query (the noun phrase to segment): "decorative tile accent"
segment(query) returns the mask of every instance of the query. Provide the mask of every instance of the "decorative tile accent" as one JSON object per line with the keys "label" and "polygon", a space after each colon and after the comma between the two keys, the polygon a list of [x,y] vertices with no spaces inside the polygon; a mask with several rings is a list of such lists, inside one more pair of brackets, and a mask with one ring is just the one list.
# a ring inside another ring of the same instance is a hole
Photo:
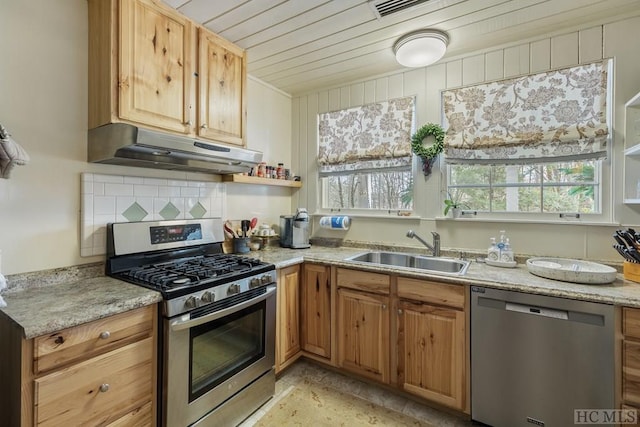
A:
{"label": "decorative tile accent", "polygon": [[102,255],[106,253],[106,225],[111,222],[183,219],[214,217],[224,218],[226,211],[226,188],[225,183],[154,178],[83,173],[81,177],[81,222],[80,251],[81,256]]}
{"label": "decorative tile accent", "polygon": [[203,218],[207,211],[202,205],[199,200],[189,212],[192,216],[194,218]]}
{"label": "decorative tile accent", "polygon": [[136,202],[135,202],[121,214],[130,222],[141,221],[148,215],[148,212],[143,208]]}
{"label": "decorative tile accent", "polygon": [[168,202],[159,212],[160,215],[163,219],[168,220],[176,219],[180,213],[180,209],[179,211],[171,202]]}

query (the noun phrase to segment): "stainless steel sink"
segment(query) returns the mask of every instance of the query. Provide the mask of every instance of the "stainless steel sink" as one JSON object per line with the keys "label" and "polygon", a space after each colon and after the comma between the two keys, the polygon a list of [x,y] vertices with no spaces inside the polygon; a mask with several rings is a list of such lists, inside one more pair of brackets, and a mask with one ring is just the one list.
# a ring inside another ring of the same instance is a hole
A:
{"label": "stainless steel sink", "polygon": [[431,272],[439,274],[458,275],[464,275],[469,267],[469,261],[448,258],[424,256],[402,253],[378,251],[371,251],[349,257],[345,260],[372,264],[385,265],[397,267],[409,268],[427,272]]}

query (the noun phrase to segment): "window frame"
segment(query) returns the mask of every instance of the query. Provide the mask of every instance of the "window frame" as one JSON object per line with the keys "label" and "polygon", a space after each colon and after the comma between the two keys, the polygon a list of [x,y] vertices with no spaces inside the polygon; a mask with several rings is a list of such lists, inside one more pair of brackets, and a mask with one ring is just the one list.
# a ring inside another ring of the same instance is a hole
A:
{"label": "window frame", "polygon": [[[499,211],[495,212],[483,211],[478,211],[471,209],[463,209],[462,219],[477,220],[552,223],[579,223],[605,225],[614,224],[612,188],[614,179],[611,166],[611,157],[605,159],[595,161],[599,163],[594,180],[599,188],[599,195],[596,201],[600,208],[600,213],[579,213],[578,217],[572,216],[577,212],[519,212]],[[449,180],[452,166],[461,166],[454,164],[447,164],[441,160],[441,165],[443,172],[443,178],[442,182],[443,188],[441,201],[444,206],[444,200],[450,190]],[[462,188],[487,188],[487,185],[469,184],[456,186]],[[531,185],[504,184],[497,187],[502,188],[510,187],[517,188]]]}

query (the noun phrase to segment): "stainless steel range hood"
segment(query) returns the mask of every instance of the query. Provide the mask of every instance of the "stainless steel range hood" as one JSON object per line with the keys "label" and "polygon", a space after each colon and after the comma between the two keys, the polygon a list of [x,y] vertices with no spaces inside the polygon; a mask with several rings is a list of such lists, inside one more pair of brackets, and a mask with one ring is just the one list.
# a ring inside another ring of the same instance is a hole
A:
{"label": "stainless steel range hood", "polygon": [[197,139],[158,132],[122,123],[115,123],[88,130],[88,161],[91,162],[142,167],[161,169],[220,174],[247,172],[262,160],[262,152],[233,147]]}

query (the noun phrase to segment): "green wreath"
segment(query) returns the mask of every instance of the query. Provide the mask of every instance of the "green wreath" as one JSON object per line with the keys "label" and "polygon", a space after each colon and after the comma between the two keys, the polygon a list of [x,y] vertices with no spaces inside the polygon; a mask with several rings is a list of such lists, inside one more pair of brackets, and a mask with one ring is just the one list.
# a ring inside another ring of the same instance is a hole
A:
{"label": "green wreath", "polygon": [[[420,128],[411,138],[411,145],[413,153],[422,158],[432,159],[434,158],[443,151],[444,143],[443,145],[445,133],[441,126],[432,123],[428,123]],[[423,140],[429,136],[435,136],[435,143],[428,147],[424,147]]]}

